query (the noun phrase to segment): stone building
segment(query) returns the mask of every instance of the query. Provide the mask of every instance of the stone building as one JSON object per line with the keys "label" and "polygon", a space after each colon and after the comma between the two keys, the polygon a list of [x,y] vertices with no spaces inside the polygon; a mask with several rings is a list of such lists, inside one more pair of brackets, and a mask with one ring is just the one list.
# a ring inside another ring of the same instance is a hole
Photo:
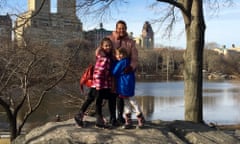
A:
{"label": "stone building", "polygon": [[100,41],[105,37],[113,33],[112,32],[112,31],[107,30],[103,28],[103,24],[101,22],[99,26],[101,27],[99,29],[95,29],[85,32],[84,37],[85,35],[85,39],[90,40],[88,41],[92,42],[93,45],[91,46],[95,48],[99,46]]}
{"label": "stone building", "polygon": [[1,40],[0,45],[0,51],[5,51],[10,48],[10,46],[12,39],[12,32],[11,34],[12,28],[12,22],[10,17],[7,13],[6,15],[0,15],[0,42]]}
{"label": "stone building", "polygon": [[221,48],[214,48],[213,50],[217,52],[219,52],[217,53],[225,56],[234,55],[240,54],[240,47],[235,47],[235,44],[234,46],[227,48],[225,47],[227,46],[225,46]]}
{"label": "stone building", "polygon": [[16,19],[15,26],[16,29],[15,34],[15,39],[19,45],[23,45],[29,42],[38,44],[42,45],[49,44],[54,47],[61,47],[67,42],[74,39],[83,39],[83,34],[82,23],[78,18],[76,14],[76,0],[57,0],[57,9],[56,13],[51,13],[51,0],[46,0],[42,6],[42,0],[28,0],[28,11],[22,14]]}
{"label": "stone building", "polygon": [[136,44],[140,46],[141,48],[146,49],[153,49],[154,47],[154,33],[150,23],[147,21],[146,21],[143,26],[142,30],[142,34],[141,37],[137,38],[135,38]]}

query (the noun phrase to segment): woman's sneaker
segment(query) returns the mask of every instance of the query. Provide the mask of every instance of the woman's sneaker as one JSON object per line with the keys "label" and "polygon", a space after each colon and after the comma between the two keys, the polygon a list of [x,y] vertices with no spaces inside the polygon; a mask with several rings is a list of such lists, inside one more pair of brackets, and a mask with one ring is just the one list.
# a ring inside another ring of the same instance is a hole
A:
{"label": "woman's sneaker", "polygon": [[112,127],[116,127],[120,126],[116,119],[111,119],[109,123],[110,126]]}
{"label": "woman's sneaker", "polygon": [[117,118],[117,122],[121,125],[125,123],[125,120],[122,116]]}

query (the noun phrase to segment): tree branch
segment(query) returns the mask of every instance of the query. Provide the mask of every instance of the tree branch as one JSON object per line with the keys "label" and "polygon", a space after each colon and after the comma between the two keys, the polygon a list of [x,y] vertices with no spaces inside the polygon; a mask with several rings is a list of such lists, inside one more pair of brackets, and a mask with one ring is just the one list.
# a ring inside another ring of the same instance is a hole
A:
{"label": "tree branch", "polygon": [[[181,3],[175,0],[157,0],[158,2],[162,2],[167,3],[176,7],[180,9],[185,15],[189,16],[189,13],[186,9],[183,4],[184,2]],[[185,1],[188,2],[190,1]]]}
{"label": "tree branch", "polygon": [[[80,44],[78,48],[72,55],[71,55],[67,61],[68,61],[68,64],[65,66],[67,66],[61,77],[52,84],[49,86],[44,90],[42,92],[39,98],[37,103],[32,107],[33,106],[29,105],[30,107],[29,106],[29,111],[25,113],[22,123],[19,126],[19,130],[17,131],[21,132],[21,130],[27,120],[32,113],[38,109],[47,93],[47,92],[53,88],[64,79],[67,74],[67,73],[69,69],[70,64],[74,56],[76,55],[80,48]],[[29,102],[30,104],[30,101]]]}
{"label": "tree branch", "polygon": [[38,15],[44,5],[44,4],[46,0],[42,0],[42,2],[39,8],[40,9],[36,9],[38,10],[34,12],[29,18],[21,17],[19,15],[15,14],[13,15],[15,16],[22,19],[25,19],[25,21],[21,24],[13,28],[15,29],[12,30],[15,30],[20,27],[24,26],[28,21],[37,15]]}

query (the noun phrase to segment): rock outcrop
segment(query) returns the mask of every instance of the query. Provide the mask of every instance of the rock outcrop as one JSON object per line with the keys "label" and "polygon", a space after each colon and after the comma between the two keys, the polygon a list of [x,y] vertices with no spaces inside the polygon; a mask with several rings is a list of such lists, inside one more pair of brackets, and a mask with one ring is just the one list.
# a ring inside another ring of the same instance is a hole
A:
{"label": "rock outcrop", "polygon": [[66,121],[58,122],[50,122],[42,126],[36,128],[32,130],[28,133],[24,135],[19,136],[12,144],[190,144],[188,143],[195,144],[240,144],[240,140],[235,137],[215,128],[212,128],[206,125],[183,121],[174,121],[170,122],[162,121],[157,121],[147,122],[145,127],[141,129],[131,128],[133,129],[121,129],[120,127],[107,129],[103,129],[95,128],[94,121],[95,121],[93,117],[87,117],[87,123],[86,127],[82,128],[77,127],[73,119],[70,119]]}

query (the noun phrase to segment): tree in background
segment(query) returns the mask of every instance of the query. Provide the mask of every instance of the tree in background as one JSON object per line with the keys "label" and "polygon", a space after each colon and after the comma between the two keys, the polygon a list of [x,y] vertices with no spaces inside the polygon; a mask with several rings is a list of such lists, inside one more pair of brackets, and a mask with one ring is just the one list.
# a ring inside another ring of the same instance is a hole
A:
{"label": "tree in background", "polygon": [[19,135],[21,134],[23,127],[29,118],[33,113],[37,111],[41,104],[44,99],[53,88],[63,80],[67,74],[72,63],[72,59],[79,53],[79,49],[81,46],[80,41],[75,47],[70,50],[66,47],[53,48],[46,43],[41,45],[38,43],[31,40],[31,36],[27,36],[24,40],[24,45],[18,46],[13,43],[11,48],[7,49],[8,53],[4,51],[0,50],[0,105],[6,113],[7,119],[9,123],[10,129],[11,140],[15,139]]}
{"label": "tree in background", "polygon": [[[7,115],[10,126],[11,140],[17,137],[16,136],[20,135],[23,127],[30,115],[38,109],[47,93],[59,83],[66,76],[71,60],[75,53],[67,54],[66,52],[64,56],[60,54],[63,50],[58,50],[60,51],[50,49],[47,45],[41,47],[41,46],[29,44],[22,48],[15,47],[14,52],[13,50],[10,57],[6,57],[1,54],[1,61],[0,65],[1,69],[0,82],[0,104],[3,108]],[[19,113],[25,115],[19,120]]]}
{"label": "tree in background", "polygon": [[68,53],[73,53],[76,51],[77,51],[76,55],[72,58],[72,61],[70,65],[69,74],[70,72],[74,75],[71,76],[76,80],[76,76],[79,79],[82,73],[89,64],[94,64],[95,62],[95,48],[93,47],[91,47],[91,42],[87,40],[82,40],[76,39],[78,40],[73,40],[66,42],[65,47],[68,51]]}
{"label": "tree in background", "polygon": [[[44,99],[44,98],[48,96],[50,91],[54,88],[61,82],[67,78],[68,80],[71,78],[78,81],[80,75],[78,70],[84,69],[92,59],[89,54],[90,51],[88,42],[73,40],[65,43],[65,46],[56,48],[57,47],[52,47],[46,43],[44,44],[33,41],[31,35],[25,35],[24,39],[24,45],[18,46],[12,43],[12,47],[8,49],[8,53],[6,56],[6,51],[0,49],[0,106],[6,113],[8,123],[9,121],[11,141],[21,134],[23,127],[26,123],[31,115],[38,110]],[[34,13],[33,17],[36,16],[44,4],[45,0],[43,0],[39,9]],[[23,24],[18,26],[19,27],[24,26],[32,17],[23,20]],[[5,1],[0,1],[0,7],[5,5]],[[13,27],[12,31],[14,31]]]}
{"label": "tree in background", "polygon": [[231,50],[226,54],[220,53],[216,51],[213,50],[213,48],[220,48],[218,47],[211,47],[207,46],[206,48],[205,46],[204,57],[204,70],[205,70],[209,73],[213,73],[215,72],[223,74],[232,75],[238,76],[240,71],[239,68],[240,64],[239,61],[240,53],[236,52],[231,52]]}

